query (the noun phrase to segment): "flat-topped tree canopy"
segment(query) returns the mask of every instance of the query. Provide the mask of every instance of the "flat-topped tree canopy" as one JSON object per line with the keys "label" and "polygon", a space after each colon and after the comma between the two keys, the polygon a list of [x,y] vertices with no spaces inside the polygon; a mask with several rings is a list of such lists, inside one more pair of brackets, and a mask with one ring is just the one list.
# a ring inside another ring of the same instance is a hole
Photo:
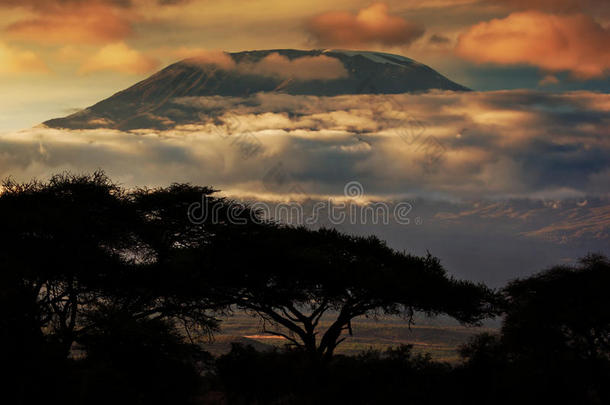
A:
{"label": "flat-topped tree canopy", "polygon": [[[318,358],[330,358],[338,344],[344,339],[343,331],[351,331],[351,319],[368,314],[390,314],[406,316],[411,322],[414,313],[420,311],[431,315],[447,314],[464,323],[473,324],[494,313],[495,294],[483,285],[454,279],[448,275],[434,256],[418,257],[393,250],[376,237],[357,237],[326,229],[316,230],[267,224],[250,229],[247,233],[230,234],[214,240],[205,256],[206,268],[212,270],[213,285],[219,286],[219,293],[239,308],[255,312],[265,321],[265,332],[283,337],[293,344],[306,350]],[[323,334],[319,329],[320,319],[331,312],[337,317]]]}
{"label": "flat-topped tree canopy", "polygon": [[[236,307],[257,313],[264,320],[266,332],[281,336],[310,353],[315,359],[330,359],[354,317],[379,313],[401,315],[411,320],[414,313],[447,314],[465,323],[474,323],[494,312],[495,294],[482,285],[452,279],[432,255],[419,257],[395,251],[375,237],[357,237],[326,229],[314,230],[263,221],[251,207],[214,195],[215,189],[184,184],[174,184],[166,188],[126,190],[110,181],[101,171],[92,175],[63,175],[54,177],[47,183],[33,182],[25,184],[6,182],[0,198],[3,227],[0,236],[6,248],[1,255],[3,289],[14,293],[2,295],[9,302],[24,299],[32,309],[31,318],[9,311],[23,325],[35,325],[39,337],[43,333],[61,343],[63,356],[67,356],[73,343],[79,341],[88,327],[82,323],[95,308],[107,307],[111,303],[134,319],[152,317],[181,321],[187,331],[193,327],[212,332],[216,324],[215,313]],[[319,330],[321,317],[332,313],[336,320],[324,331]]]}

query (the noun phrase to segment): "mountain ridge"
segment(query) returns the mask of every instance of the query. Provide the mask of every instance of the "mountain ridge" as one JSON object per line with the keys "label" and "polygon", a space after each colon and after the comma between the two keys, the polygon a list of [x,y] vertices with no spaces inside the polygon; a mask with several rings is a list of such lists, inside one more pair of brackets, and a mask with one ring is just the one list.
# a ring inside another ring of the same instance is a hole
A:
{"label": "mountain ridge", "polygon": [[[179,124],[187,124],[197,122],[199,116],[183,106],[178,106],[172,101],[178,98],[215,96],[230,97],[247,97],[260,92],[276,92],[295,95],[334,96],[356,94],[392,94],[425,92],[434,89],[458,91],[471,90],[454,82],[427,66],[404,56],[379,52],[326,49],[307,50],[285,49],[269,49],[226,53],[225,66],[216,62],[207,62],[194,58],[185,59],[170,65],[128,88],[70,116],[45,121],[44,125],[55,128],[79,129],[112,128],[125,130],[150,128],[163,129]],[[324,64],[323,68],[316,72],[316,64]]]}

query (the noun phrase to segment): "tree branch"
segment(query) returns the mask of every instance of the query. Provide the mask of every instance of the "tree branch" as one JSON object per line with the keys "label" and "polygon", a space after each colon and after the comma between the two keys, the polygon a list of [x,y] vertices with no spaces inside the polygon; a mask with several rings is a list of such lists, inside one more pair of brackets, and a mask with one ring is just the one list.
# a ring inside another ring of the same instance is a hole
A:
{"label": "tree branch", "polygon": [[295,339],[294,338],[280,332],[263,329],[263,333],[265,333],[273,335],[282,337],[288,340],[294,344],[296,346],[301,347],[304,345],[300,343]]}
{"label": "tree branch", "polygon": [[260,305],[257,305],[247,301],[243,301],[238,304],[243,307],[248,308],[255,311],[260,314],[266,314],[274,321],[285,327],[298,335],[301,340],[305,343],[307,334],[306,332],[292,321],[283,317],[272,309],[272,308]]}

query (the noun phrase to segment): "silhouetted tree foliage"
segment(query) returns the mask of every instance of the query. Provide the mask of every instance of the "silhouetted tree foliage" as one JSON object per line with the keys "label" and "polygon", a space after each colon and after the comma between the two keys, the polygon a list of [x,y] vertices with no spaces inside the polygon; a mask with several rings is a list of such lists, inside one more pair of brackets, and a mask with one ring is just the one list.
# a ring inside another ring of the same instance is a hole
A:
{"label": "silhouetted tree foliage", "polygon": [[196,345],[183,342],[184,338],[172,322],[164,319],[135,317],[121,308],[102,306],[86,314],[85,323],[88,327],[79,340],[81,348],[86,354],[86,358],[79,363],[77,371],[81,371],[80,382],[86,389],[80,391],[76,402],[86,404],[107,404],[111,403],[130,404],[138,403],[153,404],[188,403],[198,390],[202,366],[210,361],[210,357]]}
{"label": "silhouetted tree foliage", "polygon": [[[162,188],[127,190],[111,182],[102,171],[87,175],[59,174],[44,182],[19,183],[5,180],[0,197],[0,358],[4,373],[0,395],[3,403],[123,404],[212,403],[213,396],[222,403],[364,403],[462,404],[555,403],[610,404],[607,383],[610,378],[610,267],[605,257],[588,255],[578,266],[561,266],[509,284],[500,295],[482,285],[451,278],[434,256],[419,257],[395,251],[375,237],[356,237],[325,229],[315,231],[264,221],[250,207],[216,196],[215,189],[178,183]],[[465,364],[454,367],[414,353],[409,346],[382,352],[369,351],[353,358],[335,354],[335,349],[352,331],[351,322],[357,316],[400,315],[411,323],[415,313],[447,314],[468,325],[500,312],[505,316],[500,334],[483,334],[461,349]],[[239,345],[215,361],[197,344],[218,330],[220,317],[238,309],[260,316],[266,333],[285,337],[292,347],[262,353]],[[321,328],[322,319],[331,319],[329,327]]]}
{"label": "silhouetted tree foliage", "polygon": [[[165,247],[155,244],[153,209],[139,200],[146,191],[128,192],[113,183],[101,171],[90,175],[55,175],[47,182],[34,181],[22,184],[9,180],[4,182],[0,202],[0,242],[2,246],[0,253],[0,346],[4,369],[10,371],[7,383],[15,403],[48,402],[59,398],[69,403],[70,399],[61,383],[66,376],[61,370],[70,369],[72,349],[77,344],[87,348],[88,364],[93,364],[89,354],[97,347],[123,347],[114,344],[120,335],[126,336],[128,331],[140,330],[149,335],[150,344],[161,344],[170,330],[174,338],[177,330],[184,332],[187,328],[174,328],[176,322],[189,327],[187,335],[194,329],[206,333],[216,329],[216,321],[208,312],[214,309],[204,300],[198,299],[196,307],[188,299],[180,300],[179,293],[168,280],[172,280],[171,269],[160,259],[166,253]],[[114,368],[116,372],[129,372],[130,380],[151,371],[143,356],[130,357],[133,367]],[[114,314],[123,314],[122,320],[131,322],[133,329],[122,329],[116,324],[101,322],[108,319],[110,307]],[[146,192],[149,200],[166,192],[162,189]],[[175,339],[168,349],[178,350],[181,344]],[[129,403],[151,403],[139,398]],[[184,388],[186,398],[193,392]],[[172,195],[179,199],[180,193],[171,191]],[[175,244],[171,248],[179,250],[182,246]],[[106,313],[107,317],[91,315]],[[179,383],[173,389],[182,390]],[[164,208],[172,210],[168,202]],[[160,346],[150,351],[163,350]]]}
{"label": "silhouetted tree foliage", "polygon": [[47,328],[66,355],[74,339],[79,309],[91,296],[93,287],[124,264],[119,257],[119,253],[129,242],[128,223],[125,219],[127,208],[121,196],[122,191],[114,185],[100,172],[89,176],[75,176],[61,175],[55,176],[46,184],[35,181],[25,184],[18,184],[11,181],[5,182],[0,202],[1,241],[3,249],[0,259],[3,267],[3,279],[20,292],[22,299],[29,300],[28,306],[35,312],[39,328]]}
{"label": "silhouetted tree foliage", "polygon": [[532,403],[572,403],[595,404],[609,403],[610,359],[610,293],[610,265],[607,258],[597,255],[591,255],[582,259],[578,266],[557,266],[531,277],[511,282],[503,291],[505,315],[500,335],[480,335],[468,345],[462,348],[462,355],[468,360],[466,372],[475,375],[482,387],[475,396],[479,403],[513,403],[517,401]]}
{"label": "silhouetted tree foliage", "polygon": [[[225,234],[214,238],[203,258],[206,267],[215,269],[213,284],[218,286],[225,299],[238,307],[258,314],[265,322],[265,332],[283,337],[316,358],[329,360],[336,348],[345,338],[345,332],[352,333],[351,320],[357,316],[383,314],[404,315],[410,322],[416,310],[433,315],[446,313],[466,323],[474,323],[493,313],[494,293],[482,285],[456,280],[448,276],[438,260],[430,255],[423,258],[397,252],[375,237],[356,237],[325,229],[314,231],[307,229],[260,224],[248,228],[247,232]],[[327,314],[332,314],[335,320],[324,332],[319,330],[320,319]]]}
{"label": "silhouetted tree foliage", "polygon": [[0,241],[2,248],[0,252],[1,279],[0,306],[3,335],[0,348],[3,352],[6,366],[11,365],[11,387],[19,394],[30,398],[35,395],[51,396],[56,387],[53,369],[62,367],[76,338],[78,327],[78,318],[84,305],[94,298],[98,286],[105,278],[125,265],[118,253],[129,241],[125,218],[128,210],[124,202],[120,190],[100,172],[89,176],[56,175],[46,183],[34,181],[24,184],[6,180],[0,200]]}

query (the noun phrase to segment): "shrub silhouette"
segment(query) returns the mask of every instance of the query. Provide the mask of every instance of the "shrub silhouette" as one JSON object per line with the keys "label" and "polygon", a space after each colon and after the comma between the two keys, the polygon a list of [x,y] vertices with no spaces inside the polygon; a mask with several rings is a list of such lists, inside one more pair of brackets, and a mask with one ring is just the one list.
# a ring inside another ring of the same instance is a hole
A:
{"label": "shrub silhouette", "polygon": [[597,255],[591,255],[582,259],[578,266],[557,266],[528,278],[513,281],[503,290],[505,318],[499,335],[481,335],[462,349],[462,355],[467,359],[466,372],[481,382],[483,389],[478,391],[479,403],[512,403],[516,401],[563,403],[601,404],[610,401],[608,384],[610,377],[610,296],[607,292],[610,285],[610,265],[607,258]]}
{"label": "shrub silhouette", "polygon": [[199,364],[210,361],[209,355],[201,351],[197,345],[186,343],[171,322],[156,318],[134,318],[132,314],[116,308],[103,307],[87,314],[87,327],[78,342],[87,355],[79,366],[82,374],[79,378],[81,396],[78,399],[79,403],[96,404],[118,403],[131,404],[189,404],[201,385]]}
{"label": "shrub silhouette", "polygon": [[371,350],[355,357],[336,355],[321,368],[304,351],[291,349],[258,352],[251,347],[235,344],[230,352],[217,360],[217,375],[222,389],[228,392],[229,403],[261,403],[278,404],[283,403],[302,404],[337,403],[364,404],[393,403],[433,404],[456,399],[456,392],[451,382],[451,367],[446,364],[432,362],[429,357],[412,354],[412,346],[404,346],[384,352]]}

